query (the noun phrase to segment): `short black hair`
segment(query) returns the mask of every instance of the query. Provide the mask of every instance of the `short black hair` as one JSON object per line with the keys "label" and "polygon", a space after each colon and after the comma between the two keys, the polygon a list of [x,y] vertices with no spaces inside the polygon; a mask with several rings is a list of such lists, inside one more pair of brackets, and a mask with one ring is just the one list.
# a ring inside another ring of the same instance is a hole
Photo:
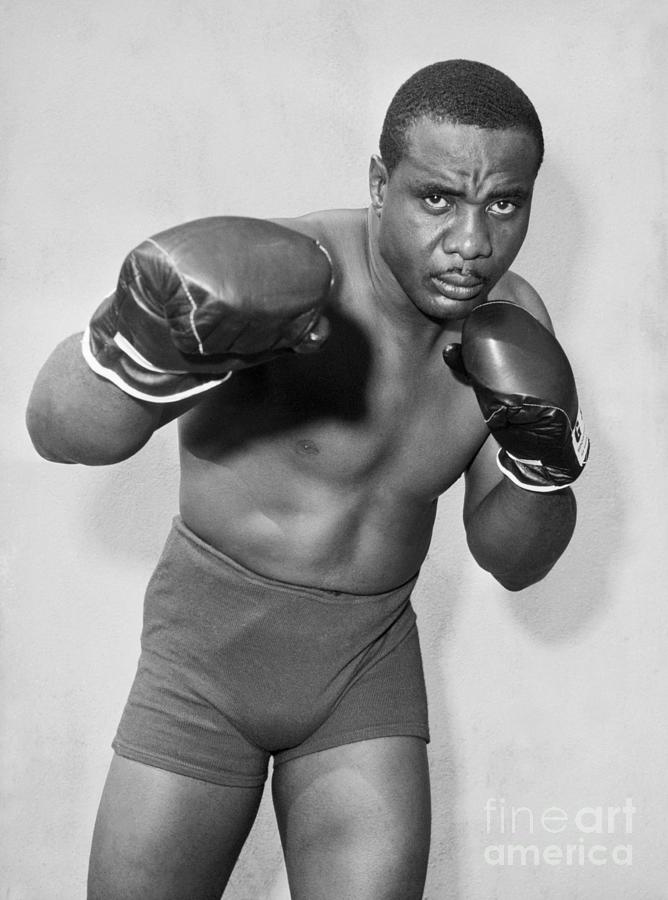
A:
{"label": "short black hair", "polygon": [[407,130],[423,116],[438,122],[446,121],[488,129],[524,128],[535,138],[538,152],[537,171],[543,161],[544,145],[541,124],[533,104],[515,82],[502,72],[484,63],[461,59],[454,59],[437,62],[420,69],[401,86],[390,103],[383,124],[380,140],[380,154],[390,175],[407,149]]}

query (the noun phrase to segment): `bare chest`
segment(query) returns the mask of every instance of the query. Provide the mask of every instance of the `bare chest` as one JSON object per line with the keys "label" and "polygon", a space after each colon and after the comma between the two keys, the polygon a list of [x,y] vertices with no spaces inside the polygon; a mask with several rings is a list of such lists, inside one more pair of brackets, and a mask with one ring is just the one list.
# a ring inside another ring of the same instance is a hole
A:
{"label": "bare chest", "polygon": [[472,390],[456,381],[436,352],[425,358],[374,349],[360,336],[349,335],[311,357],[289,357],[237,375],[192,412],[182,431],[182,440],[190,453],[252,477],[254,481],[325,483],[330,490],[392,490],[424,500],[434,499],[459,477],[487,435]]}

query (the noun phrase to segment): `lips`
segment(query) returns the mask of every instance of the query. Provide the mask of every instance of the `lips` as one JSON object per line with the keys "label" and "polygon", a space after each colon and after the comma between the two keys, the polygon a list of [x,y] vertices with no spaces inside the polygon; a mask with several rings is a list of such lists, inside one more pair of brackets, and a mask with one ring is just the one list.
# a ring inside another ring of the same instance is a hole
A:
{"label": "lips", "polygon": [[440,294],[449,299],[463,301],[474,299],[481,291],[484,285],[484,281],[472,275],[463,275],[459,273],[451,272],[441,274],[430,276],[430,280]]}

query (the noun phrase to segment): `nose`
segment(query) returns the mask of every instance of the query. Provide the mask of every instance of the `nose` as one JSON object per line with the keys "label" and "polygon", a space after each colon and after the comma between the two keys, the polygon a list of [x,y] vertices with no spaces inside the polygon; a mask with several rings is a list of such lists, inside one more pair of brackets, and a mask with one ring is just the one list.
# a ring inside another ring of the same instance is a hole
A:
{"label": "nose", "polygon": [[469,207],[460,209],[454,219],[450,219],[443,237],[443,247],[446,254],[458,255],[464,260],[469,260],[481,257],[489,257],[492,252],[492,247],[488,224],[485,217],[484,211]]}

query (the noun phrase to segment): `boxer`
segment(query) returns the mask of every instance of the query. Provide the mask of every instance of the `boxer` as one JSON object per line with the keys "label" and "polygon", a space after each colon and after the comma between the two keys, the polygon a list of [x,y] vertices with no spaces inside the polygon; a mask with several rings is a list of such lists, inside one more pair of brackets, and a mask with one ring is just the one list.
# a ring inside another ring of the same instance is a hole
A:
{"label": "boxer", "polygon": [[508,590],[522,590],[545,576],[565,550],[575,526],[576,508],[572,486],[587,462],[589,445],[571,368],[536,290],[510,269],[527,233],[534,184],[544,154],[541,125],[530,99],[507,76],[482,63],[453,59],[422,68],[401,87],[390,105],[369,171],[370,206],[361,210],[330,210],[278,221],[216,216],[175,226],[146,240],[125,257],[115,290],[94,311],[86,328],[57,347],[37,377],[26,416],[32,440],[44,459],[107,466],[135,454],[163,424],[178,417],[181,464],[180,508],[146,593],[140,663],[114,742],[115,751],[95,826],[89,876],[89,900],[219,898],[256,815],[270,758],[274,763],[272,792],[293,898],[420,898],[427,868],[430,822],[427,702],[411,593],[430,544],[438,498],[464,474],[463,520],[472,557]]}

